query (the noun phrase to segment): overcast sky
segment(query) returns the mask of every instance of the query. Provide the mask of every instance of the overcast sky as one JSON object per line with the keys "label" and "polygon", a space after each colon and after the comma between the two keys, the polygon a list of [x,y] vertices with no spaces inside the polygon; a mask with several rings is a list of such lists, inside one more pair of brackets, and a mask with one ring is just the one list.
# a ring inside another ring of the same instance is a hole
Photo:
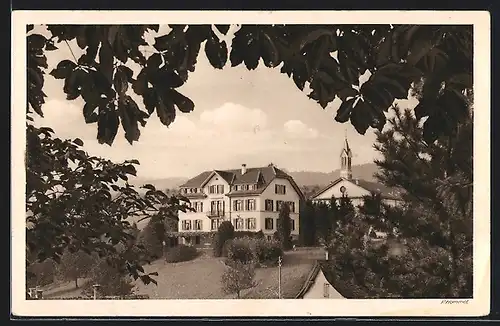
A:
{"label": "overcast sky", "polygon": [[[44,90],[48,97],[44,109],[45,118],[36,119],[36,124],[52,127],[59,138],[81,138],[85,143],[84,148],[92,155],[102,156],[117,161],[134,158],[142,162],[138,169],[139,176],[147,178],[190,177],[205,170],[235,168],[246,162],[249,167],[266,165],[271,162],[290,171],[317,171],[328,172],[339,168],[339,155],[346,131],[354,154],[353,165],[372,162],[376,154],[372,147],[375,138],[372,130],[360,136],[350,124],[340,124],[333,119],[341,101],[336,100],[324,110],[304,92],[299,91],[292,80],[279,72],[279,68],[269,69],[261,63],[255,71],[248,71],[243,65],[232,69],[229,64],[222,70],[213,69],[207,60],[202,47],[195,72],[190,73],[187,83],[178,90],[195,102],[195,110],[187,114],[177,113],[177,118],[169,128],[163,126],[155,114],[150,117],[145,128],[141,129],[141,136],[139,141],[131,145],[125,140],[121,127],[112,146],[98,144],[96,138],[97,124],[85,125],[82,112],[83,104],[81,100],[67,101],[62,90],[63,81],[56,80],[47,74]],[[72,59],[71,53],[65,44],[59,44],[60,49],[47,54],[49,71],[62,59]],[[69,43],[77,58],[81,52],[75,43]],[[137,103],[143,108],[142,100],[136,97]],[[137,75],[139,69],[130,65]],[[415,105],[413,101],[405,105]]]}

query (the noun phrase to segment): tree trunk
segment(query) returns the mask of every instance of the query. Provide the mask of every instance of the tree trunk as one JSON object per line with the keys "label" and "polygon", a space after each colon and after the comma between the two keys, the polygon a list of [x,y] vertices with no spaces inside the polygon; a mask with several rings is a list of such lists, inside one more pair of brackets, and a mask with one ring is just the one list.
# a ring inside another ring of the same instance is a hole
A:
{"label": "tree trunk", "polygon": [[78,277],[75,277],[75,287],[78,288],[79,287],[78,284]]}

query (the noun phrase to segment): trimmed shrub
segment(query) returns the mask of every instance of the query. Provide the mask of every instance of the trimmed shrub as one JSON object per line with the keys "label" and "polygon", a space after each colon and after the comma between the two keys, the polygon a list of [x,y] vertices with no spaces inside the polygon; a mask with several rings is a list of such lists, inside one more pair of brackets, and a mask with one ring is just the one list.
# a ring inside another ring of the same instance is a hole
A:
{"label": "trimmed shrub", "polygon": [[227,221],[225,221],[220,224],[217,233],[214,238],[214,243],[213,248],[215,257],[219,257],[223,256],[224,246],[227,240],[233,239],[234,237],[234,228],[231,222]]}
{"label": "trimmed shrub", "polygon": [[255,237],[258,239],[264,239],[265,237],[265,236],[262,230],[260,230],[256,233]]}
{"label": "trimmed shrub", "polygon": [[255,250],[255,254],[256,258],[260,264],[268,266],[277,265],[279,257],[283,255],[283,251],[281,245],[278,241],[269,241],[262,239],[256,242]]}
{"label": "trimmed shrub", "polygon": [[[234,234],[234,238],[254,238],[258,237],[258,232],[248,231],[235,231]],[[262,234],[263,236],[263,233]]]}
{"label": "trimmed shrub", "polygon": [[194,247],[183,245],[182,244],[175,247],[169,249],[166,253],[165,257],[166,261],[170,263],[174,263],[192,260],[193,259],[197,257],[199,253],[198,252]]}
{"label": "trimmed shrub", "polygon": [[233,239],[227,242],[227,256],[229,260],[238,261],[244,263],[248,263],[254,261],[255,255],[253,250],[255,246],[254,244],[254,240],[248,237]]}

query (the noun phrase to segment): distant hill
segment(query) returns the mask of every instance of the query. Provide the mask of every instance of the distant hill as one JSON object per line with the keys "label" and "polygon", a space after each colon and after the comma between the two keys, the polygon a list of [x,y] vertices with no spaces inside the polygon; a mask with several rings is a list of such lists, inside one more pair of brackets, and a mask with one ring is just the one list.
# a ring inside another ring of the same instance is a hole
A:
{"label": "distant hill", "polygon": [[[301,171],[291,172],[282,169],[291,175],[299,186],[312,186],[317,185],[322,186],[326,185],[340,176],[340,169],[328,173],[322,172]],[[188,178],[182,177],[177,177],[154,179],[140,178],[131,179],[131,183],[137,186],[140,186],[146,184],[152,184],[157,188],[162,190],[171,189],[175,189],[188,180]],[[369,163],[365,164],[352,166],[353,173],[353,177],[369,181],[376,181],[374,173],[378,171],[378,167],[373,163]]]}
{"label": "distant hill", "polygon": [[152,179],[142,178],[138,177],[138,178],[131,179],[131,184],[135,185],[136,186],[141,186],[145,184],[152,184],[158,189],[164,190],[169,189],[174,189],[178,187],[188,180],[188,178],[178,177],[164,178],[156,179]]}
{"label": "distant hill", "polygon": [[[288,172],[294,179],[296,183],[300,186],[322,185],[326,185],[340,176],[340,169],[338,169],[329,173],[319,172],[302,171],[292,172]],[[366,163],[368,164],[356,165],[352,166],[353,177],[369,181],[376,181],[374,174],[378,171],[378,167],[373,163]]]}

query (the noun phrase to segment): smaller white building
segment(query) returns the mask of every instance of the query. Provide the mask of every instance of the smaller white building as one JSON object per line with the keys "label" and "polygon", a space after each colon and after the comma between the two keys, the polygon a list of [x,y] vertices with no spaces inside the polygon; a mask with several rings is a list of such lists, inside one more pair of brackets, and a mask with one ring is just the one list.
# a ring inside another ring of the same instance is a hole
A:
{"label": "smaller white building", "polygon": [[388,187],[380,183],[359,179],[352,176],[352,152],[346,137],[343,149],[340,154],[341,166],[340,177],[332,182],[312,196],[311,200],[314,203],[329,203],[333,197],[339,200],[342,196],[346,196],[350,198],[354,207],[356,207],[363,204],[363,197],[376,193],[380,195],[384,203],[393,206],[398,204],[401,200],[401,194],[400,190]]}

